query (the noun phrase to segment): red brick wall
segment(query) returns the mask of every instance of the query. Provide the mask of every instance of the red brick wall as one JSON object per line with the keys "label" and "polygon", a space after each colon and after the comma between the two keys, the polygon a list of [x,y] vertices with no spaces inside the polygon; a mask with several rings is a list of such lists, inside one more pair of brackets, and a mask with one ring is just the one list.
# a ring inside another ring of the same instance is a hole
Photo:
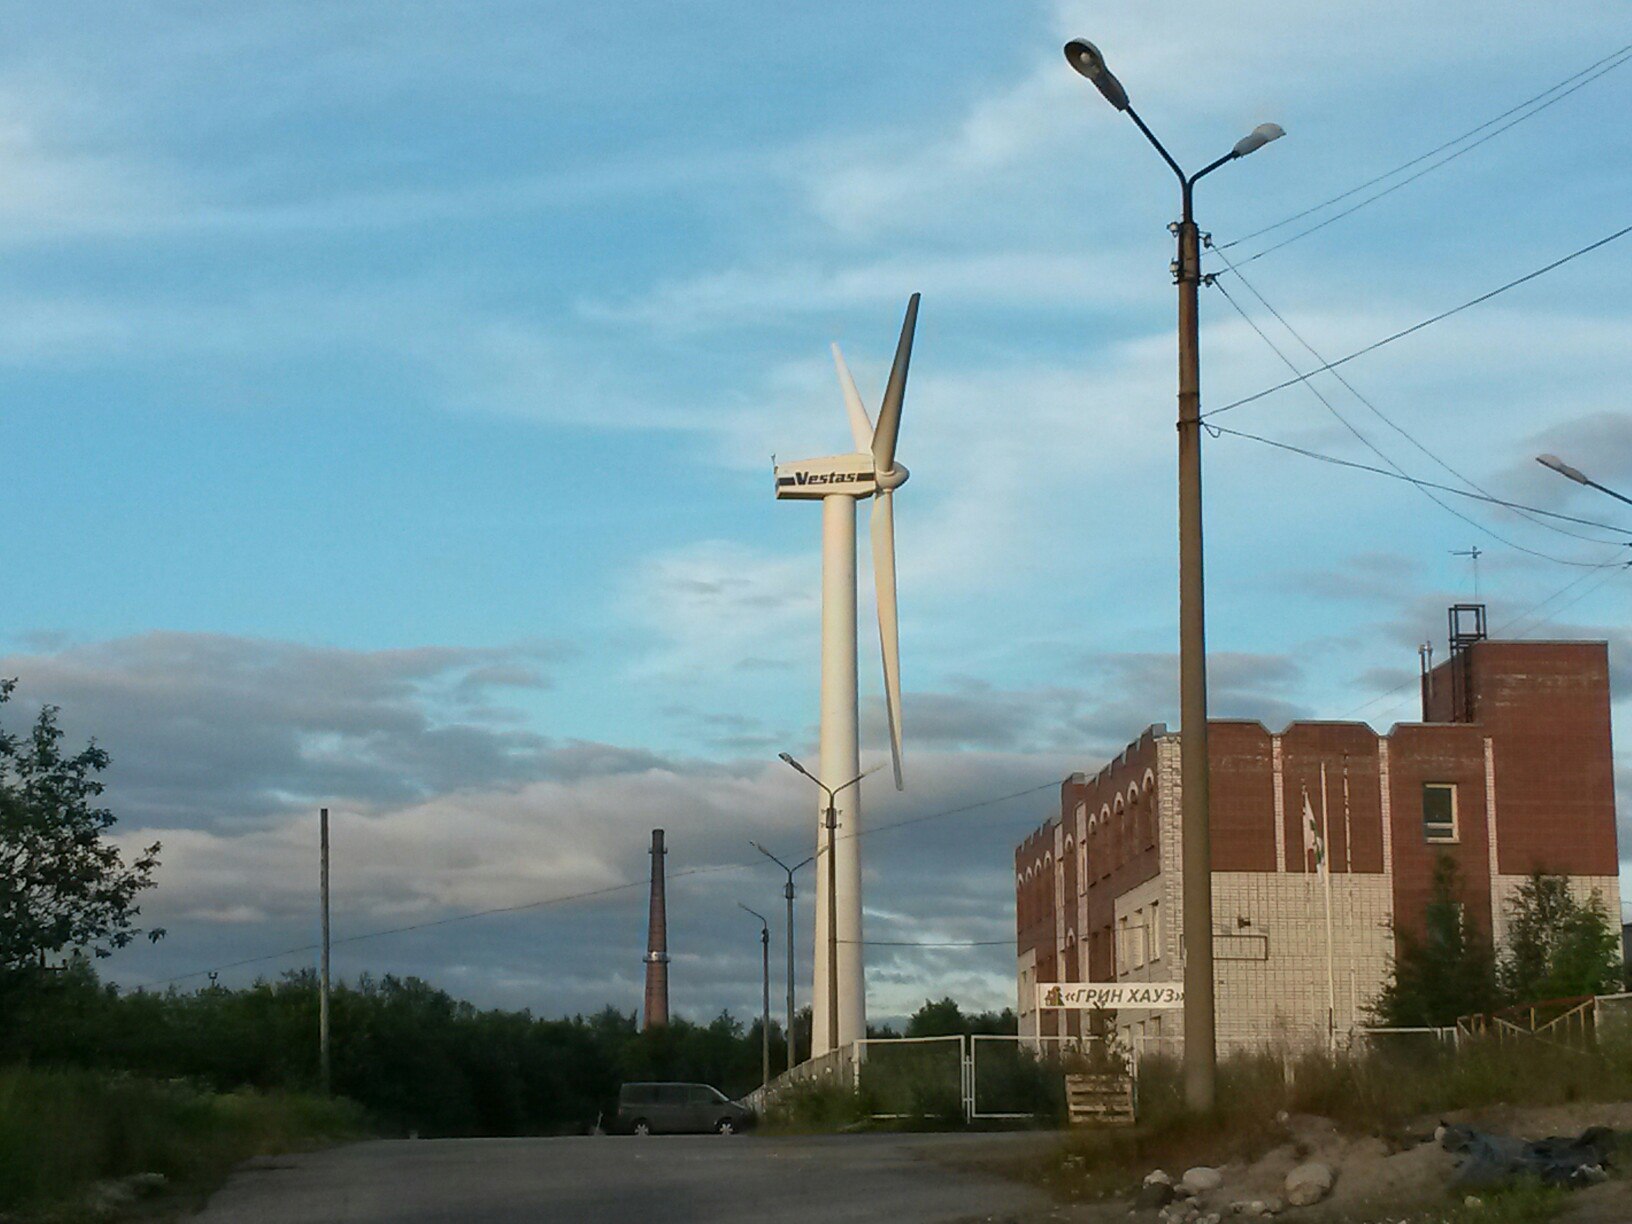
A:
{"label": "red brick wall", "polygon": [[[1421,933],[1436,861],[1442,853],[1453,859],[1460,869],[1464,909],[1470,921],[1490,936],[1490,889],[1485,782],[1484,731],[1475,725],[1397,725],[1389,737],[1390,795],[1396,929]],[[1423,827],[1422,785],[1431,782],[1457,785],[1458,839],[1454,844],[1427,843]]]}
{"label": "red brick wall", "polygon": [[1274,795],[1271,736],[1260,722],[1210,721],[1208,726],[1210,777],[1211,860],[1214,871],[1241,871],[1272,872],[1278,868],[1273,817]]}
{"label": "red brick wall", "polygon": [[1600,642],[1514,642],[1484,641],[1469,648],[1473,718],[1488,729],[1495,746],[1497,835],[1500,872],[1523,875],[1538,869],[1561,874],[1614,875],[1618,873],[1607,644]]}
{"label": "red brick wall", "polygon": [[[1381,791],[1378,767],[1377,734],[1366,724],[1301,722],[1290,725],[1282,735],[1285,840],[1288,872],[1313,870],[1304,850],[1304,793],[1308,794],[1310,806],[1318,825],[1322,816],[1322,766],[1325,770],[1328,863],[1334,871],[1382,873]],[[1348,819],[1345,823],[1345,779],[1347,783]]]}

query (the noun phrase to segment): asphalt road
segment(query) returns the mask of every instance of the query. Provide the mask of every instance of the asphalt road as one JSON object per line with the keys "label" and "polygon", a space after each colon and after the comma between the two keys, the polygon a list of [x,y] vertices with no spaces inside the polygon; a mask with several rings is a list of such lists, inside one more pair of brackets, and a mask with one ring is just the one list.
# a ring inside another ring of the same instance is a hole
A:
{"label": "asphalt road", "polygon": [[1047,1196],[1024,1185],[957,1167],[964,1157],[1039,1142],[1035,1135],[873,1135],[808,1137],[692,1136],[406,1141],[379,1141],[252,1163],[238,1171],[197,1218],[210,1224],[370,1224],[388,1221],[410,1224],[602,1224],[761,1224],[908,1224],[1021,1219],[1050,1214]]}

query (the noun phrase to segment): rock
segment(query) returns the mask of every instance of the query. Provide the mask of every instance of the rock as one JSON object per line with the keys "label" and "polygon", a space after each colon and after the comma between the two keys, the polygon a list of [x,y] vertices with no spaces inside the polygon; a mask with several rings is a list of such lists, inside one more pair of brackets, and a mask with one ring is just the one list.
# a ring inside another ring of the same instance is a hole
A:
{"label": "rock", "polygon": [[1286,1203],[1277,1196],[1272,1196],[1264,1202],[1266,1214],[1275,1215],[1280,1213],[1285,1210]]}
{"label": "rock", "polygon": [[1160,1184],[1171,1186],[1173,1182],[1171,1175],[1158,1168],[1147,1174],[1143,1180],[1145,1186]]}
{"label": "rock", "polygon": [[1266,1203],[1262,1200],[1253,1200],[1249,1201],[1237,1201],[1231,1204],[1231,1210],[1233,1214],[1250,1217],[1264,1217],[1267,1213]]}
{"label": "rock", "polygon": [[1473,1195],[1467,1195],[1464,1200],[1464,1207],[1471,1209],[1483,1208],[1483,1200],[1477,1196]]}
{"label": "rock", "polygon": [[1287,1201],[1293,1206],[1306,1206],[1318,1202],[1331,1191],[1335,1178],[1334,1170],[1322,1161],[1311,1160],[1299,1165],[1288,1173],[1284,1182]]}
{"label": "rock", "polygon": [[1161,1210],[1160,1218],[1168,1224],[1190,1224],[1197,1219],[1199,1212],[1193,1202],[1181,1199],[1173,1202]]}
{"label": "rock", "polygon": [[1171,1184],[1164,1182],[1148,1182],[1141,1187],[1134,1200],[1137,1207],[1145,1209],[1157,1209],[1165,1207],[1175,1199],[1175,1191]]}
{"label": "rock", "polygon": [[1203,1193],[1218,1189],[1223,1183],[1223,1174],[1215,1168],[1204,1166],[1197,1166],[1186,1171],[1179,1184],[1181,1189],[1186,1189],[1192,1195]]}

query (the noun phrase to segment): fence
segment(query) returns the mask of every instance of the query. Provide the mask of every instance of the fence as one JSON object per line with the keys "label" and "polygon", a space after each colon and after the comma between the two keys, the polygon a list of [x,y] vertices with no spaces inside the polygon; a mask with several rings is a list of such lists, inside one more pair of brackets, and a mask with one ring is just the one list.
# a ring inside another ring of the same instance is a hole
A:
{"label": "fence", "polygon": [[[760,1113],[793,1085],[831,1082],[859,1092],[875,1118],[1012,1119],[1064,1116],[1064,1071],[1120,1069],[1131,1078],[1137,1107],[1140,1081],[1159,1067],[1171,1072],[1183,1058],[1183,1036],[1132,1035],[1125,1042],[1098,1036],[1026,1036],[980,1034],[926,1038],[870,1038],[813,1058],[744,1097],[742,1102]],[[1472,1038],[1509,1042],[1528,1039],[1580,1049],[1606,1038],[1632,1041],[1632,992],[1579,999],[1558,1000],[1484,1017],[1466,1017],[1454,1027],[1357,1027],[1349,1034],[1349,1050],[1408,1064],[1455,1056]],[[1283,1056],[1290,1072],[1298,1048],[1266,1040],[1250,1049]]]}

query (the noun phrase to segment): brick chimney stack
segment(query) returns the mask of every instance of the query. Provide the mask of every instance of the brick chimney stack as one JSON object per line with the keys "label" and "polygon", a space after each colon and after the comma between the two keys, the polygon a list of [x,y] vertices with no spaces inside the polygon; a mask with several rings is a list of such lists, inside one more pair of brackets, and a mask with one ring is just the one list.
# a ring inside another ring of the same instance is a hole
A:
{"label": "brick chimney stack", "polygon": [[655,828],[652,832],[648,948],[645,958],[646,968],[643,1029],[667,1025],[669,1016],[668,967],[664,864],[664,831]]}

